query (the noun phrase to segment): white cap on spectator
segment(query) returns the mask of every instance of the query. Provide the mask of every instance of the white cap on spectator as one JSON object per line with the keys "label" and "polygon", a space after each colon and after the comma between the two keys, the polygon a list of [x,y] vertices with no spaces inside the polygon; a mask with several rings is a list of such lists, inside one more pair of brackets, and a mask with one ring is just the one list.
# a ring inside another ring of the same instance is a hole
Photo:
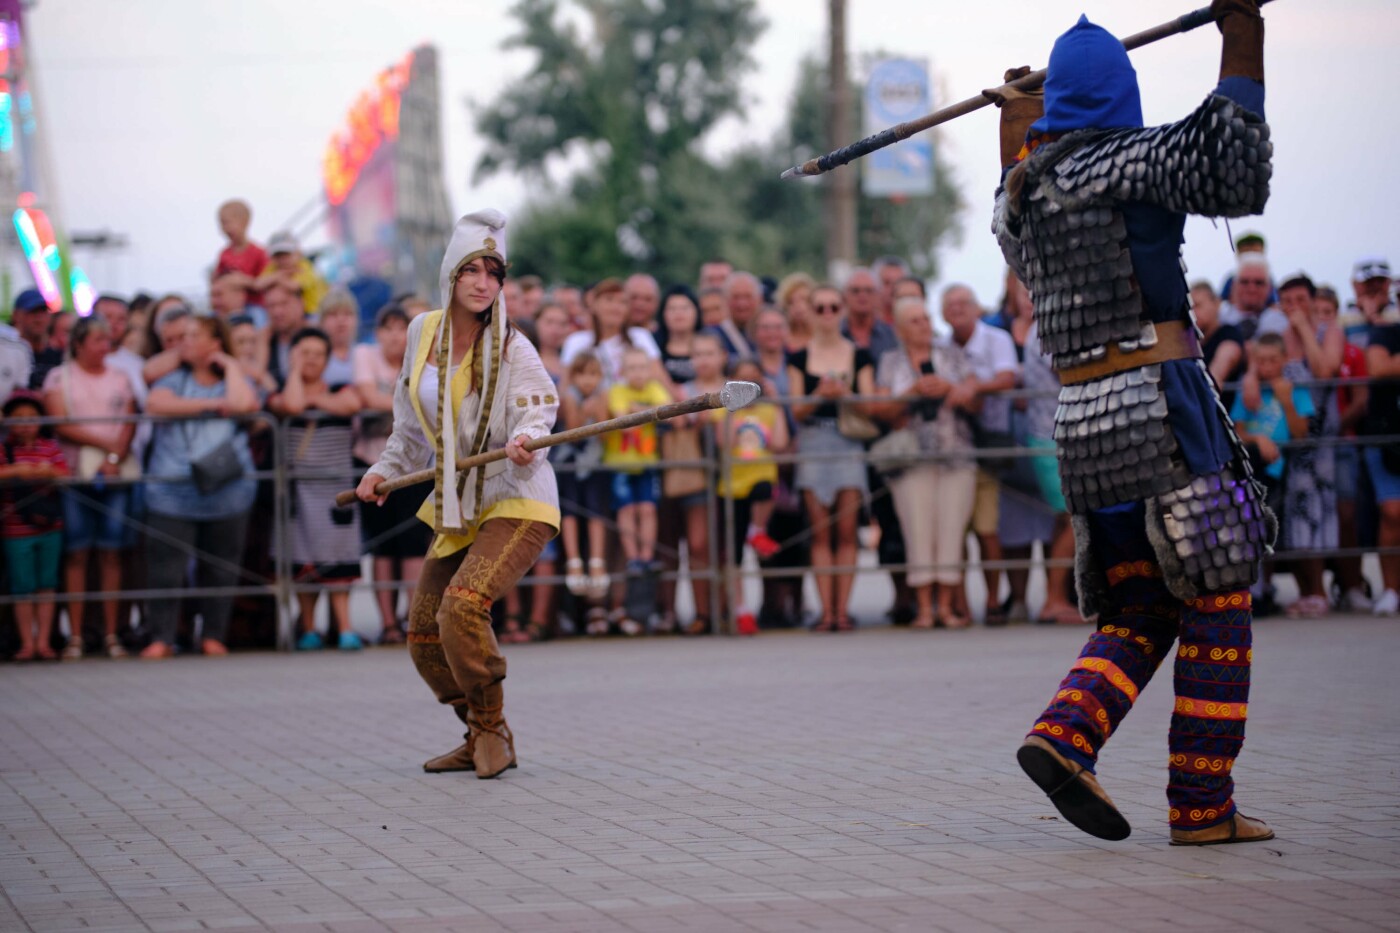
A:
{"label": "white cap on spectator", "polygon": [[1354,264],[1352,275],[1352,281],[1359,284],[1377,278],[1392,278],[1390,266],[1385,258],[1377,256],[1363,257]]}
{"label": "white cap on spectator", "polygon": [[280,231],[271,235],[268,241],[267,248],[268,255],[277,255],[281,253],[294,253],[300,251],[299,243],[294,235],[287,231]]}

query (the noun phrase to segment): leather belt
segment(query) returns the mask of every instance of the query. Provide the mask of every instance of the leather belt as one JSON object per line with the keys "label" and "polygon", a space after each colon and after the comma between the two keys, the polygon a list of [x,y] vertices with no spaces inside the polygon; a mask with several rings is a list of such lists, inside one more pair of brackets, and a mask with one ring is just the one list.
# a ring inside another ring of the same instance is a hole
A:
{"label": "leather belt", "polygon": [[1062,385],[1072,385],[1098,379],[1121,372],[1171,360],[1200,358],[1202,354],[1194,329],[1179,321],[1154,323],[1156,341],[1154,345],[1131,351],[1123,351],[1117,343],[1108,344],[1104,357],[1084,364],[1057,370]]}

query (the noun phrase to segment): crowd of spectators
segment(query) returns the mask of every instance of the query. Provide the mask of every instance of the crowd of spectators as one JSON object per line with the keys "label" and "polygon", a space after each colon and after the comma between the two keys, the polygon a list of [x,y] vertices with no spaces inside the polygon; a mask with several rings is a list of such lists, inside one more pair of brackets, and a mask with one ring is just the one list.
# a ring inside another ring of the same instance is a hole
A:
{"label": "crowd of spectators", "polygon": [[[759,382],[766,398],[740,413],[713,412],[552,448],[564,522],[529,581],[499,604],[499,639],[518,643],[566,635],[708,634],[730,618],[739,633],[789,626],[831,632],[853,629],[851,598],[863,547],[891,578],[890,620],[922,629],[1028,622],[1081,624],[1069,564],[1075,547],[1053,455],[1056,377],[1041,352],[1026,289],[1008,273],[1001,299],[989,309],[967,285],[947,285],[932,299],[899,258],[884,257],[832,284],[796,272],[775,280],[714,260],[665,290],[648,274],[550,286],[531,275],[507,280],[503,295],[511,322],[533,341],[560,391],[559,430],[720,389],[727,378]],[[366,309],[349,289],[327,285],[289,233],[273,234],[265,250],[248,238],[249,207],[232,200],[217,213],[228,243],[214,264],[205,298],[101,295],[89,316],[51,312],[37,290],[17,295],[11,325],[0,325],[0,534],[15,659],[80,658],[87,651],[152,658],[272,643],[277,567],[295,584],[296,647],[358,649],[366,639],[351,623],[351,588],[373,583],[378,643],[403,643],[408,590],[417,578],[431,530],[416,518],[428,487],[394,493],[385,507],[332,505],[384,448],[410,320],[431,304],[412,294]],[[1301,273],[1275,277],[1259,236],[1239,241],[1236,269],[1220,288],[1198,281],[1190,290],[1205,359],[1281,523],[1280,560],[1270,569],[1296,578],[1299,598],[1280,608],[1267,574],[1255,595],[1258,612],[1317,618],[1335,609],[1400,614],[1400,556],[1382,553],[1380,579],[1367,583],[1360,554],[1365,547],[1400,549],[1400,442],[1357,443],[1357,435],[1399,436],[1400,330],[1387,262],[1365,258],[1352,269],[1349,298]],[[1050,565],[1034,612],[1028,594],[1035,546]],[[987,599],[970,606],[964,570],[981,561]],[[765,571],[751,580],[714,570],[745,565]],[[272,467],[286,468],[285,495],[273,495]]]}

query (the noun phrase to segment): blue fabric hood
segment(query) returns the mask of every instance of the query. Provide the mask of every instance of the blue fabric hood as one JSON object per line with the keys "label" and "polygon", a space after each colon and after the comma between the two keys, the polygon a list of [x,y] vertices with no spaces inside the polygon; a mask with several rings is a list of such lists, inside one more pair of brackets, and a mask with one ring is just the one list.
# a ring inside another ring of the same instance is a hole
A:
{"label": "blue fabric hood", "polygon": [[1084,129],[1106,129],[1143,126],[1140,98],[1135,71],[1123,46],[1117,38],[1082,15],[1077,24],[1057,39],[1050,57],[1045,88],[1045,114],[1030,129],[1037,133],[1061,133]]}

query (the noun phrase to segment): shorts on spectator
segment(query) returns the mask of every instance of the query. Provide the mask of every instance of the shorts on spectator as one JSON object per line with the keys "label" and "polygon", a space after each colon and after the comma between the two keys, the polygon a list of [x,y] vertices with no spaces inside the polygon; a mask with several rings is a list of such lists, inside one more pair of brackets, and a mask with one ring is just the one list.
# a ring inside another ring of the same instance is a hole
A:
{"label": "shorts on spectator", "polygon": [[361,567],[359,563],[339,562],[329,562],[327,563],[306,563],[293,568],[294,582],[301,584],[330,584],[354,582],[361,577]]}
{"label": "shorts on spectator", "polygon": [[133,486],[121,486],[101,488],[93,486],[76,486],[63,489],[64,532],[65,550],[71,552],[91,550],[122,550],[132,545],[134,537],[127,521],[131,514]]}
{"label": "shorts on spectator", "polygon": [[660,470],[646,469],[637,473],[614,473],[612,484],[612,504],[614,509],[643,504],[654,504],[659,501],[661,494]]}
{"label": "shorts on spectator", "polygon": [[1000,486],[999,481],[984,470],[979,469],[977,475],[974,505],[971,523],[974,532],[979,536],[996,535],[998,531],[1000,512]]}
{"label": "shorts on spectator", "polygon": [[1386,469],[1383,461],[1381,448],[1377,446],[1366,446],[1364,450],[1364,458],[1371,481],[1378,502],[1387,502],[1400,500],[1400,476]]}
{"label": "shorts on spectator", "polygon": [[611,498],[612,474],[595,470],[581,478],[566,468],[561,468],[557,473],[558,491],[562,515],[585,519],[599,519],[607,517],[611,510]]}
{"label": "shorts on spectator", "polygon": [[2,545],[9,576],[11,594],[15,596],[26,596],[40,591],[56,589],[63,546],[63,532],[55,530],[35,535],[3,539]]}
{"label": "shorts on spectator", "polygon": [[1358,448],[1351,446],[1339,446],[1335,449],[1335,483],[1337,499],[1341,501],[1353,501],[1357,498],[1358,482],[1358,472],[1360,468],[1360,459]]}

